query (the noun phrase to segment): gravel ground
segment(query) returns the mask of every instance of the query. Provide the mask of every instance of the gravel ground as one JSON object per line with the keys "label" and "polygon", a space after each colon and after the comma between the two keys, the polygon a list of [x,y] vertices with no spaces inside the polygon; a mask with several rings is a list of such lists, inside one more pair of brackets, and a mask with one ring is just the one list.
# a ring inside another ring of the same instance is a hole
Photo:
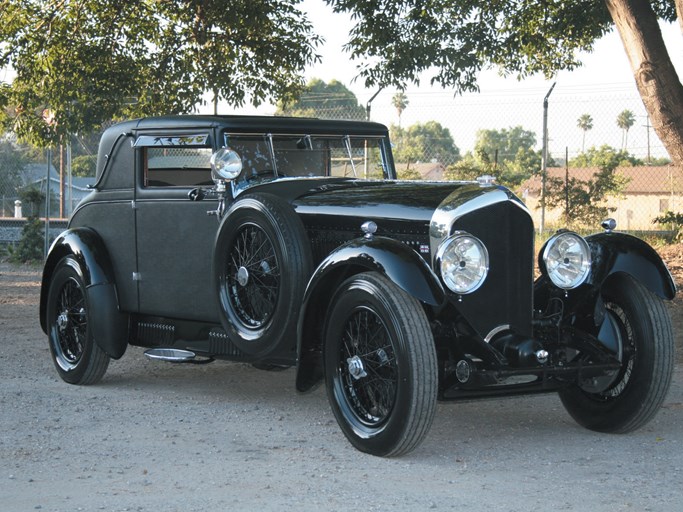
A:
{"label": "gravel ground", "polygon": [[[39,270],[0,263],[0,510],[11,512],[32,511],[203,511],[249,510],[272,511],[345,510],[394,511],[447,510],[542,511],[678,511],[683,504],[683,367],[679,362],[669,396],[657,417],[640,431],[627,435],[602,435],[578,427],[565,412],[556,395],[550,395],[439,405],[434,426],[423,444],[409,455],[398,459],[382,459],[359,453],[348,444],[335,423],[322,389],[300,396],[294,390],[294,371],[263,372],[241,364],[217,362],[207,366],[173,365],[145,360],[140,349],[130,348],[121,360],[113,362],[101,384],[89,387],[70,386],[57,378],[37,316]],[[681,302],[671,308],[680,325]]]}

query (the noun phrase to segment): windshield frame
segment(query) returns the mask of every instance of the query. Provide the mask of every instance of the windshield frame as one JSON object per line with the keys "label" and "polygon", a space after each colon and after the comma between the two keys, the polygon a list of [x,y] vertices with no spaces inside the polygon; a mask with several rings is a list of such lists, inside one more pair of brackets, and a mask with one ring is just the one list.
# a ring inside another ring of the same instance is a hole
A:
{"label": "windshield frame", "polygon": [[[371,180],[392,180],[396,178],[391,151],[391,145],[386,135],[371,134],[305,133],[300,132],[282,133],[244,132],[225,130],[222,135],[223,147],[234,149],[244,160],[246,156],[241,154],[236,141],[241,139],[263,144],[259,157],[263,163],[266,156],[268,160],[268,172],[258,173],[258,182],[269,181],[286,177],[290,177],[278,160],[282,159],[278,152],[290,150],[294,140],[297,150],[306,151],[334,150],[343,152],[352,169],[352,176],[335,176],[331,171],[330,162],[326,165],[325,174],[297,175],[298,178],[314,177],[318,179],[346,177],[350,179]],[[367,149],[377,149],[379,158],[375,169],[381,171],[381,176],[370,176],[371,167]],[[246,164],[244,173],[232,183],[241,189],[246,187],[245,181],[253,181],[247,178],[248,167]],[[353,153],[359,150],[358,141],[362,141],[364,154],[361,158]],[[278,142],[289,142],[290,148],[282,148]],[[336,153],[334,160],[339,164],[339,155]]]}

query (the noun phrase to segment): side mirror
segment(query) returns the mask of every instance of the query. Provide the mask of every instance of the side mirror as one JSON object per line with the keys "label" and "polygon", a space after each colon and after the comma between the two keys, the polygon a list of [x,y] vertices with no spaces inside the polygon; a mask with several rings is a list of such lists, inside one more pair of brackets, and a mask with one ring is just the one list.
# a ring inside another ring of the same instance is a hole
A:
{"label": "side mirror", "polygon": [[232,181],[242,172],[242,161],[240,155],[235,151],[229,148],[221,148],[212,154],[210,161],[211,169],[211,176],[214,183],[218,186],[226,181]]}

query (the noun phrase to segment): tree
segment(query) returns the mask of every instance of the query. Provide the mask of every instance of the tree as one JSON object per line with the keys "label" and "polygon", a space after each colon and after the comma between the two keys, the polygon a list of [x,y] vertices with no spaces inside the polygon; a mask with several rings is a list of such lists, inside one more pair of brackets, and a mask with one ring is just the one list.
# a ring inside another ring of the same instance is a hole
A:
{"label": "tree", "polygon": [[521,125],[499,130],[478,130],[474,147],[474,162],[479,164],[479,174],[490,174],[496,177],[498,181],[512,187],[516,186],[539,171],[541,167],[541,152],[533,150],[536,143],[536,135],[533,131],[525,130]]}
{"label": "tree", "polygon": [[309,81],[297,98],[292,101],[280,101],[275,115],[281,115],[305,117],[318,117],[324,119],[348,119],[357,120],[365,118],[365,110],[359,103],[355,94],[339,81],[333,79],[328,83],[316,78]]}
{"label": "tree", "polygon": [[21,184],[20,173],[26,164],[27,160],[25,154],[11,142],[4,139],[0,139],[0,195],[12,197],[16,197],[17,189]]}
{"label": "tree", "polygon": [[626,150],[618,150],[608,145],[604,145],[598,148],[592,147],[585,152],[570,160],[569,163],[570,167],[601,167],[618,167],[642,165],[642,161],[631,155]]}
{"label": "tree", "polygon": [[622,150],[626,150],[627,146],[628,136],[628,132],[631,127],[635,124],[635,116],[633,112],[627,109],[620,113],[617,117],[616,122],[617,126],[622,130]]}
{"label": "tree", "polygon": [[[89,133],[104,121],[127,116],[190,112],[202,101],[205,91],[232,105],[241,105],[248,101],[256,106],[268,98],[286,97],[298,92],[303,84],[301,76],[306,66],[318,59],[315,49],[320,40],[298,6],[298,0],[234,0],[227,9],[224,1],[216,0],[185,0],[105,2],[98,0],[2,0],[0,14],[0,68],[11,66],[17,74],[11,84],[0,87],[0,115],[21,138],[43,145],[63,142],[68,133]],[[50,128],[43,120],[43,114],[54,116],[55,122]]]}
{"label": "tree", "polygon": [[94,177],[96,174],[96,169],[97,155],[79,155],[81,156],[74,157],[72,161],[72,175],[79,177]]}
{"label": "tree", "polygon": [[542,72],[548,79],[561,69],[570,70],[580,65],[577,55],[580,51],[592,52],[594,42],[616,26],[620,34],[642,98],[656,132],[676,165],[683,165],[683,90],[664,43],[657,20],[672,22],[678,17],[683,31],[683,0],[606,0],[602,2],[551,0],[542,2],[484,1],[456,2],[449,0],[325,0],[338,12],[350,12],[355,20],[347,47],[353,59],[360,59],[359,72],[368,87],[391,86],[401,89],[408,83],[418,83],[423,72],[431,73],[431,82],[460,91],[477,90],[477,73],[491,66],[498,67],[502,73],[516,75],[520,78]]}
{"label": "tree", "polygon": [[628,183],[627,179],[615,172],[618,165],[617,159],[609,156],[598,164],[598,171],[588,180],[582,180],[572,177],[566,181],[558,178],[548,178],[546,188],[546,207],[550,209],[560,208],[565,210],[565,217],[567,226],[571,227],[594,226],[611,214],[617,207],[607,206],[606,201],[611,196],[619,195]]}
{"label": "tree", "polygon": [[422,175],[415,168],[411,168],[409,164],[404,168],[397,168],[397,175],[398,179],[403,180],[411,180],[415,181],[418,180],[422,180]]}
{"label": "tree", "polygon": [[582,114],[577,121],[577,127],[583,131],[582,144],[582,150],[581,148],[582,154],[585,150],[585,140],[586,132],[593,128],[593,121],[592,117],[588,114]]}
{"label": "tree", "polygon": [[398,127],[401,128],[401,117],[403,112],[407,107],[409,105],[409,101],[406,95],[402,90],[393,95],[391,102],[396,109],[398,114]]}
{"label": "tree", "polygon": [[424,123],[417,123],[405,129],[395,126],[391,126],[390,130],[396,145],[393,152],[395,161],[399,163],[410,163],[435,161],[442,164],[447,165],[457,162],[460,158],[460,150],[455,144],[449,130],[436,121],[428,121]]}
{"label": "tree", "polygon": [[474,153],[466,155],[464,159],[448,170],[447,177],[451,179],[471,179],[479,175],[488,174],[495,176],[498,181],[508,186],[514,187],[540,170],[541,164],[541,153],[533,149],[536,143],[536,137],[533,131],[526,130],[521,126],[517,126],[499,130],[479,130],[476,135]]}

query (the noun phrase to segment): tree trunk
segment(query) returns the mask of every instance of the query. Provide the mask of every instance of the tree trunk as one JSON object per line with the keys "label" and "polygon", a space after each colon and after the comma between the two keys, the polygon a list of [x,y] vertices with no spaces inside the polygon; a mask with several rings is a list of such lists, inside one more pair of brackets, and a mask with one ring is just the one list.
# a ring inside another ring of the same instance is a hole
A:
{"label": "tree trunk", "polygon": [[[645,107],[650,116],[653,127],[669,154],[674,164],[683,166],[683,87],[674,68],[663,40],[656,16],[648,0],[605,0],[609,12],[617,28],[632,68],[637,86]],[[683,10],[683,0],[675,0],[680,23],[680,15]]]}

